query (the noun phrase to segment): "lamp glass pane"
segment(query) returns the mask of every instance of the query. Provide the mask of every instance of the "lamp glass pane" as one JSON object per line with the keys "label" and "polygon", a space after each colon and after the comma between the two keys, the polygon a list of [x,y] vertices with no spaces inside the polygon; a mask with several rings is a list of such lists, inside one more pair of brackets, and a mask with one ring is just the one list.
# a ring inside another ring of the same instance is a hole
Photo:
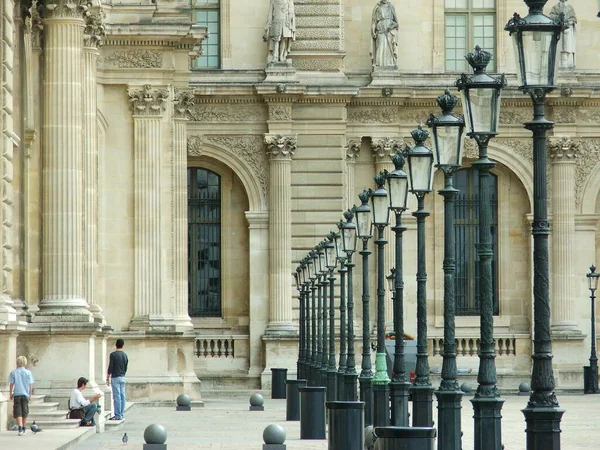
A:
{"label": "lamp glass pane", "polygon": [[326,266],[330,269],[331,269],[335,268],[337,264],[335,250],[335,246],[332,242],[331,245],[326,246],[325,250]]}
{"label": "lamp glass pane", "polygon": [[395,280],[394,276],[390,275],[387,278],[386,276],[387,281],[388,289],[393,292],[395,289]]}
{"label": "lamp glass pane", "polygon": [[372,217],[370,209],[363,211],[357,211],[355,215],[358,234],[359,237],[363,239],[372,237]]}
{"label": "lamp glass pane", "polygon": [[373,220],[374,224],[379,225],[387,225],[389,221],[389,217],[388,200],[387,195],[375,195],[372,197],[373,209]]}
{"label": "lamp glass pane", "polygon": [[[523,59],[519,63],[521,67],[517,72],[519,76],[519,80],[520,84],[526,86],[541,85],[546,86],[553,85],[554,81],[554,73],[549,71],[550,65],[550,59],[555,57],[555,54],[551,55],[550,52],[554,31],[522,31],[522,38],[523,52],[519,53],[517,32],[513,34],[513,43],[515,46],[515,55],[519,55]],[[524,68],[525,79],[522,78]],[[555,70],[557,64],[552,64]]]}
{"label": "lamp glass pane", "polygon": [[399,178],[401,177],[388,177],[388,184],[390,203],[390,207],[393,209],[406,209],[408,186],[408,177]]}
{"label": "lamp glass pane", "polygon": [[430,156],[415,157],[409,158],[411,181],[411,186],[413,191],[431,191],[432,187],[432,160]]}
{"label": "lamp glass pane", "polygon": [[437,139],[434,138],[432,141],[437,157],[439,165],[460,165],[459,152],[459,139],[461,138],[460,127],[458,126],[437,126],[436,131],[437,135]]}
{"label": "lamp glass pane", "polygon": [[308,273],[309,279],[311,280],[315,278],[314,265],[311,258],[311,261],[307,263]]}
{"label": "lamp glass pane", "polygon": [[326,250],[322,249],[319,254],[319,260],[320,272],[322,273],[327,272],[327,268],[325,258],[325,251]]}
{"label": "lamp glass pane", "polygon": [[356,226],[349,226],[351,227],[346,226],[343,231],[343,235],[344,249],[345,252],[355,252],[356,248]]}
{"label": "lamp glass pane", "polygon": [[496,95],[497,97],[496,89],[488,88],[470,88],[468,98],[470,114],[468,114],[470,123],[469,126],[472,132],[479,133],[495,133],[497,130],[497,125],[498,119],[497,114]]}
{"label": "lamp glass pane", "polygon": [[334,242],[336,257],[337,259],[344,258],[346,257],[343,253],[341,238],[338,232],[335,235]]}

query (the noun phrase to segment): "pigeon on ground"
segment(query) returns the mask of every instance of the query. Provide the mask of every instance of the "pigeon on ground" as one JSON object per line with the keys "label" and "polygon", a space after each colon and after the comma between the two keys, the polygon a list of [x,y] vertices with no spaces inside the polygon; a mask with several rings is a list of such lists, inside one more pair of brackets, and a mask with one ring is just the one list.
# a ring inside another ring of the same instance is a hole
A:
{"label": "pigeon on ground", "polygon": [[30,428],[34,435],[35,434],[42,431],[35,422],[34,420]]}
{"label": "pigeon on ground", "polygon": [[123,437],[122,438],[122,442],[125,444],[127,444],[128,440],[128,436],[127,433],[124,433]]}

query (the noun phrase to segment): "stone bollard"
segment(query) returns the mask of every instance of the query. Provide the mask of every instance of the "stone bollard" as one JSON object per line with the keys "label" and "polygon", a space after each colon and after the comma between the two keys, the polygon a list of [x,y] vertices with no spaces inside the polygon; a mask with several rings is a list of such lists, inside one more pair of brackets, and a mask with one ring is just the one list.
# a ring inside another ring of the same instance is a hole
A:
{"label": "stone bollard", "polygon": [[473,388],[470,382],[463,382],[460,386],[460,390],[465,394],[471,396],[469,395],[473,395]]}
{"label": "stone bollard", "polygon": [[375,447],[378,450],[395,450],[399,449],[408,450],[434,450],[436,433],[436,429],[431,427],[375,427],[375,433],[377,440]]}
{"label": "stone bollard", "polygon": [[180,394],[177,398],[176,401],[177,405],[176,407],[176,411],[191,411],[191,399],[188,395],[184,394]]}
{"label": "stone bollard", "polygon": [[271,398],[274,399],[286,399],[286,388],[287,370],[289,369],[283,368],[271,368],[272,375]]}
{"label": "stone bollard", "polygon": [[286,380],[286,386],[287,390],[286,395],[286,421],[296,421],[300,420],[300,397],[299,388],[306,387],[307,380],[301,380]]}
{"label": "stone bollard", "polygon": [[257,393],[256,393],[251,396],[249,400],[250,404],[249,410],[252,411],[264,411],[264,400],[263,396]]}
{"label": "stone bollard", "polygon": [[521,396],[529,396],[531,391],[531,387],[529,383],[527,382],[521,382],[518,388],[519,391],[518,395]]}
{"label": "stone bollard", "polygon": [[325,424],[325,405],[326,387],[299,387],[300,397],[300,439],[326,439]]}
{"label": "stone bollard", "polygon": [[167,437],[167,433],[165,429],[162,425],[158,424],[152,424],[147,427],[144,432],[144,441],[146,442],[143,446],[143,450],[167,450],[167,445],[165,444]]}
{"label": "stone bollard", "polygon": [[285,450],[286,446],[284,443],[286,438],[286,434],[285,429],[280,426],[276,424],[271,424],[264,429],[263,434],[263,438],[264,442],[263,446],[263,450]]}
{"label": "stone bollard", "polygon": [[364,417],[363,415],[365,402],[337,401],[327,402],[329,431],[328,438],[328,450],[363,450],[364,436]]}

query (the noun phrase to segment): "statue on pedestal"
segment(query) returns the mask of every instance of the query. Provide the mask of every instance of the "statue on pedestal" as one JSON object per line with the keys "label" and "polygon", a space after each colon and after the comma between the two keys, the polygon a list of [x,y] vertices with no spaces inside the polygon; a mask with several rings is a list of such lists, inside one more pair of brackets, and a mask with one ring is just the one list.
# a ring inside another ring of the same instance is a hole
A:
{"label": "statue on pedestal", "polygon": [[263,36],[263,40],[269,44],[269,50],[268,63],[286,63],[291,44],[291,41],[295,40],[296,24],[294,6],[293,0],[270,0],[267,22]]}
{"label": "statue on pedestal", "polygon": [[559,68],[564,69],[575,69],[576,38],[576,28],[577,20],[574,9],[568,2],[568,0],[560,0],[559,3],[552,7],[549,16],[554,19],[558,19],[562,13],[567,27],[563,32],[559,44],[560,57],[559,60]]}
{"label": "statue on pedestal", "polygon": [[379,67],[384,68],[397,69],[398,24],[398,20],[394,6],[387,0],[380,0],[374,8],[372,16],[371,33],[372,38],[371,47],[372,64],[374,68]]}

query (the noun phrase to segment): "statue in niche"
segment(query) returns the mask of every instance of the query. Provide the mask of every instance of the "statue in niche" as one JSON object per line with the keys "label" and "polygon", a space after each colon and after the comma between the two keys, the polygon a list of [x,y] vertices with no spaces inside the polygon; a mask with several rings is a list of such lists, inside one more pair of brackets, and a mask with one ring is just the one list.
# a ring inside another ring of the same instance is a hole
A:
{"label": "statue in niche", "polygon": [[575,69],[576,38],[576,28],[577,20],[574,9],[568,2],[568,0],[560,0],[558,4],[554,5],[551,10],[549,16],[554,19],[558,19],[562,13],[567,27],[563,32],[559,44],[560,53],[559,68],[564,69]]}
{"label": "statue in niche", "polygon": [[263,37],[263,41],[268,42],[269,50],[268,63],[286,63],[290,49],[291,43],[295,39],[296,23],[293,0],[270,0],[267,22]]}
{"label": "statue in niche", "polygon": [[384,68],[397,69],[398,26],[398,20],[394,6],[387,0],[380,0],[374,8],[372,16],[371,33],[372,40],[371,45],[371,50],[372,64],[374,68],[379,67]]}

